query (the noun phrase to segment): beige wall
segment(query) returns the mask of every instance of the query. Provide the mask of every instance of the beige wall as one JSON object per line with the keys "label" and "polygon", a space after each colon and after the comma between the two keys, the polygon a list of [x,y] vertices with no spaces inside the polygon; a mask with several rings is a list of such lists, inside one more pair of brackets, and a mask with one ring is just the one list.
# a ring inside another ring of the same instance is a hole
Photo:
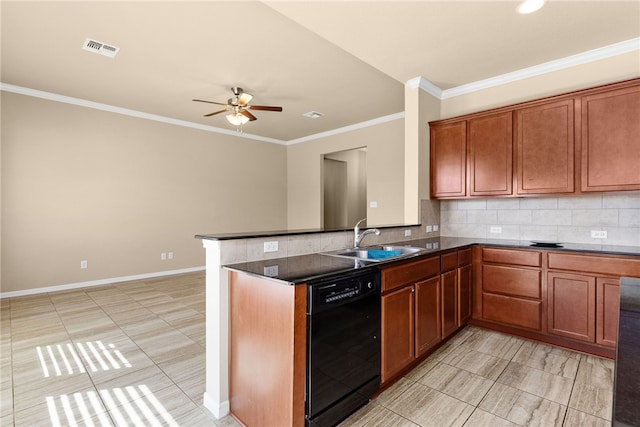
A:
{"label": "beige wall", "polygon": [[323,154],[360,147],[367,147],[367,204],[371,201],[378,201],[378,208],[367,208],[368,225],[403,224],[404,160],[404,119],[398,119],[372,126],[289,146],[287,151],[288,195],[288,219],[289,229],[319,228],[321,224],[321,167]]}
{"label": "beige wall", "polygon": [[633,78],[640,76],[640,50],[568,68],[478,91],[442,100],[441,117],[446,118],[489,109],[540,98]]}
{"label": "beige wall", "polygon": [[[72,105],[2,92],[2,156],[2,292],[6,292],[204,266],[204,250],[194,234],[232,232],[287,228],[286,193],[286,147],[120,115]],[[160,253],[174,251],[175,260],[160,261]],[[80,269],[80,260],[88,260],[88,270]]]}

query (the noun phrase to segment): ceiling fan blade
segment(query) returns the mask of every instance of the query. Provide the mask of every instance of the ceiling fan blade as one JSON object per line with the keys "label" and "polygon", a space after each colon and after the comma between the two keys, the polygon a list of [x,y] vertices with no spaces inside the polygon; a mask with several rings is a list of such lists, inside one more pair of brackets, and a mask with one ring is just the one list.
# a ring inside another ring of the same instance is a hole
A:
{"label": "ceiling fan blade", "polygon": [[253,97],[251,94],[243,92],[239,95],[238,100],[237,102],[239,106],[246,106],[248,103]]}
{"label": "ceiling fan blade", "polygon": [[279,112],[283,111],[282,107],[270,106],[264,106],[252,105],[247,108],[254,110],[274,111]]}
{"label": "ceiling fan blade", "polygon": [[226,103],[222,103],[211,101],[197,99],[193,99],[192,101],[208,103],[212,104],[221,105],[229,105]]}
{"label": "ceiling fan blade", "polygon": [[227,109],[222,109],[224,110],[221,110],[207,114],[204,115],[204,117],[208,117],[218,114],[228,111]]}
{"label": "ceiling fan blade", "polygon": [[241,112],[240,113],[249,118],[250,121],[253,121],[258,119],[247,110],[243,109],[239,111]]}

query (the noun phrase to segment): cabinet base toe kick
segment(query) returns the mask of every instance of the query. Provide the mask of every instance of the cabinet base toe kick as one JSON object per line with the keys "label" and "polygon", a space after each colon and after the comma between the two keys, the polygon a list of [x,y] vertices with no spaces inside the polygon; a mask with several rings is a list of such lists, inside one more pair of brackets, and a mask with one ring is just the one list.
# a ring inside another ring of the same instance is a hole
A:
{"label": "cabinet base toe kick", "polygon": [[573,350],[591,354],[602,357],[611,359],[615,359],[615,348],[606,347],[560,337],[551,336],[533,331],[529,331],[517,328],[478,319],[472,319],[469,323],[470,325],[508,334],[518,336],[524,338]]}

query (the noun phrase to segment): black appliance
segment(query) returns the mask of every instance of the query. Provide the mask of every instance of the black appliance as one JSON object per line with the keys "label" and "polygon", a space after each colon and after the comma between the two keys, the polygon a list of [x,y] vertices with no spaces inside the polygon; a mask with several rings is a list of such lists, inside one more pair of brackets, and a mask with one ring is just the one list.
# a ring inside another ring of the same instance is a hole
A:
{"label": "black appliance", "polygon": [[369,269],[331,278],[320,279],[309,284],[307,306],[307,369],[305,403],[305,426],[333,427],[365,404],[380,389],[380,326],[381,322],[380,299],[380,272],[376,269]]}

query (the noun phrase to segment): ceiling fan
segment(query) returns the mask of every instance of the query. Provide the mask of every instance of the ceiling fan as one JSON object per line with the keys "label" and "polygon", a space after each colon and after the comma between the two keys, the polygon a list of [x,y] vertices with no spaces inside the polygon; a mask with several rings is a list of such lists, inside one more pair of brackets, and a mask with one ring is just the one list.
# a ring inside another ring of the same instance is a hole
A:
{"label": "ceiling fan", "polygon": [[193,99],[193,101],[225,106],[225,108],[208,114],[205,114],[204,117],[208,117],[222,113],[228,112],[226,117],[229,122],[236,126],[241,126],[247,122],[257,120],[257,118],[248,110],[257,110],[281,112],[283,107],[271,106],[248,105],[253,96],[251,94],[244,92],[242,88],[238,87],[232,87],[231,90],[235,96],[228,99],[227,103],[223,103],[197,99]]}

